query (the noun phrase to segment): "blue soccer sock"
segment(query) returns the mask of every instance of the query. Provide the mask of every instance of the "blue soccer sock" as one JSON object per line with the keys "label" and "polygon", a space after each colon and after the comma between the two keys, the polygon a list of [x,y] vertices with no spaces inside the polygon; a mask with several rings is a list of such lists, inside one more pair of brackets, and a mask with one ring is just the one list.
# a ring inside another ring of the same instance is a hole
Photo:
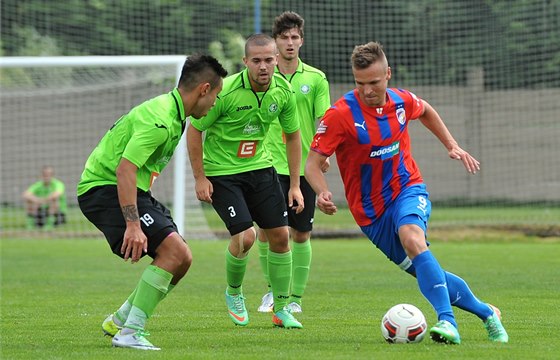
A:
{"label": "blue soccer sock", "polygon": [[450,300],[452,305],[474,314],[484,321],[493,313],[492,309],[486,304],[482,302],[473,294],[468,285],[461,277],[447,271],[445,272]]}
{"label": "blue soccer sock", "polygon": [[421,292],[433,307],[437,314],[439,320],[447,320],[457,328],[457,326],[451,306],[446,281],[446,277],[444,272],[435,258],[432,253],[428,250],[416,256],[412,261],[416,271],[417,282]]}

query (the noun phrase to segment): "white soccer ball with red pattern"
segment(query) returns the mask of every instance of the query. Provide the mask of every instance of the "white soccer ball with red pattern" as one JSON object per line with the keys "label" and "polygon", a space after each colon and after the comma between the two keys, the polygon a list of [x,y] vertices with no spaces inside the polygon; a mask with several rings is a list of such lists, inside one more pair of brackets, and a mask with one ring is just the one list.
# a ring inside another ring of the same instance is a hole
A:
{"label": "white soccer ball with red pattern", "polygon": [[386,341],[390,343],[416,343],[421,342],[425,335],[427,330],[427,325],[426,320],[421,310],[414,306],[409,304],[398,304],[389,309],[382,319],[381,324],[381,332]]}

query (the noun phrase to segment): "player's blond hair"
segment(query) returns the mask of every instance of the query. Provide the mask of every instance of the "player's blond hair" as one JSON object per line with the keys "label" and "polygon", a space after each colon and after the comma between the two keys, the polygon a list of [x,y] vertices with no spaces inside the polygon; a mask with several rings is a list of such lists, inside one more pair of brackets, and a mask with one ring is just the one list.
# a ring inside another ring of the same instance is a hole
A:
{"label": "player's blond hair", "polygon": [[352,53],[351,58],[352,67],[358,69],[364,69],[369,67],[370,65],[379,61],[383,61],[386,67],[388,65],[387,58],[380,43],[372,41],[362,45],[356,45]]}

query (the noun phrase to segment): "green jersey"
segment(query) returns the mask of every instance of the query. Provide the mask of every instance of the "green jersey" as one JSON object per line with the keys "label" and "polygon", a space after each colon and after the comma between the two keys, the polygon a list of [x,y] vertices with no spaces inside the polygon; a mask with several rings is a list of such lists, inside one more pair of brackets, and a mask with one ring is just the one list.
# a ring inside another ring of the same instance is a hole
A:
{"label": "green jersey", "polygon": [[206,176],[212,176],[231,175],[272,166],[272,156],[262,145],[271,124],[275,122],[288,134],[296,132],[299,128],[299,124],[296,114],[296,102],[295,95],[289,82],[279,75],[273,75],[268,91],[262,92],[256,92],[252,90],[248,76],[248,69],[230,76],[226,78],[215,105],[205,117],[191,120],[192,126],[200,131],[205,131],[203,151],[203,163]]}
{"label": "green jersey", "polygon": [[39,198],[46,198],[52,194],[56,192],[60,192],[62,194],[59,198],[59,213],[67,213],[67,204],[65,192],[65,186],[63,182],[55,178],[51,178],[50,183],[46,184],[42,180],[34,183],[27,189],[30,193]]}
{"label": "green jersey", "polygon": [[96,186],[117,184],[116,170],[122,158],[125,158],[138,167],[137,176],[137,188],[147,192],[155,180],[169,162],[180,140],[186,124],[185,113],[182,100],[178,90],[174,89],[171,93],[161,95],[146,101],[135,107],[119,119],[104,136],[88,158],[77,189],[77,194],[81,195]]}
{"label": "green jersey", "polygon": [[[308,65],[299,60],[298,68],[294,74],[290,75],[282,75],[276,67],[276,72],[289,80],[296,95],[297,105],[297,115],[300,125],[302,148],[302,158],[300,175],[304,176],[304,170],[311,143],[316,129],[316,120],[324,115],[325,111],[331,106],[330,101],[329,84],[325,75],[322,71]],[[283,135],[282,128],[278,122],[274,122],[271,126],[267,137],[265,141],[265,146],[273,157],[273,164],[278,173],[284,175],[289,175],[289,170],[285,145],[285,138]]]}

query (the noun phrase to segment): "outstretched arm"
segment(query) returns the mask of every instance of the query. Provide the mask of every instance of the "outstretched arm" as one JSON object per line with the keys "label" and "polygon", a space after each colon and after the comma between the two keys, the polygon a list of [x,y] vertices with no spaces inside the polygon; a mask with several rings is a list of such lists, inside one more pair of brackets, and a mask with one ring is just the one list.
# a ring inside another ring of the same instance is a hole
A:
{"label": "outstretched arm", "polygon": [[469,173],[474,174],[480,170],[480,162],[467,152],[461,148],[451,134],[438,113],[430,104],[423,100],[422,99],[424,106],[424,112],[419,118],[423,125],[431,131],[440,141],[446,148],[451,159],[460,160]]}
{"label": "outstretched arm", "polygon": [[325,163],[329,158],[315,151],[311,150],[308,155],[305,168],[305,177],[306,179],[317,195],[317,207],[325,214],[331,215],[336,214],[337,208],[332,199],[332,193],[329,191],[327,182],[322,169],[325,167]]}

